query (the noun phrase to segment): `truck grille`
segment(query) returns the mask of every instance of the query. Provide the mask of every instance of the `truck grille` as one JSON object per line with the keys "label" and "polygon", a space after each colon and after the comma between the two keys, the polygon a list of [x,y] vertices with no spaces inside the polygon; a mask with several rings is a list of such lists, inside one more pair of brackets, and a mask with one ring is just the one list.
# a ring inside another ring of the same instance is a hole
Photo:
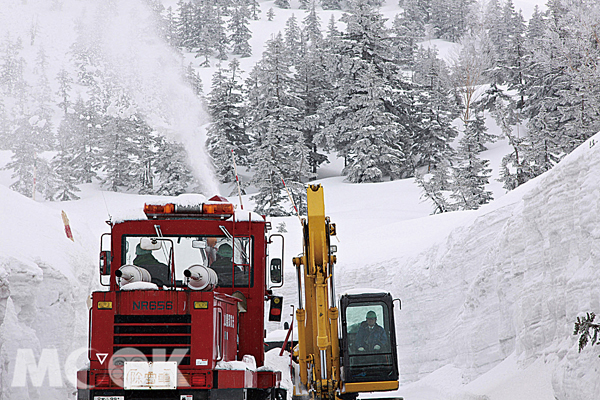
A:
{"label": "truck grille", "polygon": [[191,315],[114,315],[114,335],[113,352],[127,360],[132,360],[140,357],[140,353],[144,355],[148,361],[154,361],[169,360],[174,353],[175,357],[170,360],[176,360],[181,365],[190,365],[191,325]]}

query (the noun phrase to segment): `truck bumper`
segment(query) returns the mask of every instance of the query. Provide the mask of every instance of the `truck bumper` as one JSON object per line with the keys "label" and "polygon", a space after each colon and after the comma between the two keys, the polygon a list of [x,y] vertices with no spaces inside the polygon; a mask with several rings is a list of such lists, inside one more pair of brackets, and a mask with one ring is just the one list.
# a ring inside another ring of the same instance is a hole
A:
{"label": "truck bumper", "polygon": [[236,389],[188,389],[166,390],[134,390],[112,389],[78,389],[77,400],[181,400],[286,400],[286,390],[278,388],[258,389],[234,388]]}

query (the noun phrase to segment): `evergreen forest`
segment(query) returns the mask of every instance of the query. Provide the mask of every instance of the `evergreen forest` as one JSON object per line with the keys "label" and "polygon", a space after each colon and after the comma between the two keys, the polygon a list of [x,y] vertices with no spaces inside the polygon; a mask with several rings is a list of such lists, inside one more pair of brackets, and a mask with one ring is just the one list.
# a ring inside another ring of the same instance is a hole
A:
{"label": "evergreen forest", "polygon": [[[600,130],[600,8],[595,0],[549,0],[543,11],[537,7],[528,22],[510,0],[488,0],[485,4],[471,0],[399,0],[399,14],[387,21],[380,11],[381,0],[301,0],[298,12],[286,21],[285,28],[264,44],[264,51],[251,70],[243,71],[238,60],[252,56],[250,21],[270,21],[279,9],[290,8],[289,0],[278,0],[263,16],[256,0],[180,0],[175,7],[164,7],[159,0],[144,0],[152,10],[157,33],[178,55],[196,60],[181,67],[180,76],[191,87],[211,118],[206,128],[206,145],[219,180],[237,191],[232,160],[251,173],[252,180],[240,182],[242,192],[252,185],[257,213],[273,216],[291,215],[290,195],[302,213],[304,188],[333,154],[344,160],[343,175],[352,183],[376,182],[414,177],[434,206],[433,213],[475,209],[491,201],[489,161],[480,156],[497,137],[486,130],[485,117],[493,117],[511,148],[502,160],[501,177],[505,190],[512,190],[543,173]],[[35,41],[33,37],[4,36],[0,41],[0,150],[11,150],[12,189],[27,196],[56,201],[75,200],[82,184],[97,182],[106,190],[150,194],[173,195],[200,190],[188,162],[187,148],[159,132],[110,70],[93,38],[82,32],[70,46],[70,64],[53,77],[47,74],[48,56],[40,46],[33,62],[23,57],[24,41]],[[450,61],[441,59],[436,48],[419,45],[427,38],[443,39],[461,45]],[[216,66],[207,94],[203,89],[202,67]],[[322,21],[318,10],[340,10],[340,17]]]}

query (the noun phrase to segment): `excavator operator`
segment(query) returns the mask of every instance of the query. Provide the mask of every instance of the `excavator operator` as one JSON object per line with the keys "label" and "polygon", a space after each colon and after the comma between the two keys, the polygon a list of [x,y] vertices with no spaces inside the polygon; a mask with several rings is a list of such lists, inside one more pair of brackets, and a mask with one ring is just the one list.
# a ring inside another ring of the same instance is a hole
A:
{"label": "excavator operator", "polygon": [[388,345],[388,339],[384,329],[379,325],[377,323],[377,317],[375,312],[371,310],[366,313],[366,320],[361,323],[356,338],[355,345],[358,351],[362,352],[366,351],[371,352],[380,350]]}

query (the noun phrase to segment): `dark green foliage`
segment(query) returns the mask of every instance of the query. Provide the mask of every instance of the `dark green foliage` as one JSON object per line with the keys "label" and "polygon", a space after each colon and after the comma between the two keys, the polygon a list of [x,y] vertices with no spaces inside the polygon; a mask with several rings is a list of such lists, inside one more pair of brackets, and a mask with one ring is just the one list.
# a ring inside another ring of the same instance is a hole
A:
{"label": "dark green foliage", "polygon": [[585,317],[578,317],[575,324],[573,335],[579,335],[579,353],[589,344],[594,345],[600,344],[599,338],[600,330],[600,324],[594,323],[595,317],[595,313],[587,313]]}

